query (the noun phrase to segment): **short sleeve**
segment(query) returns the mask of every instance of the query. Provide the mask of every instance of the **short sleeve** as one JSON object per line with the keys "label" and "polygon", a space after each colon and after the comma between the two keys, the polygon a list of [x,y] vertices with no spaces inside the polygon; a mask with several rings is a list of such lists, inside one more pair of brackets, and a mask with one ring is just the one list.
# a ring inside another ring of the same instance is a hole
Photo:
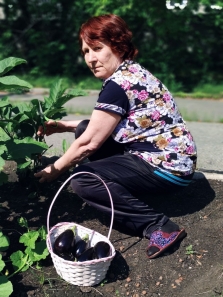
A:
{"label": "short sleeve", "polygon": [[102,110],[106,111],[113,112],[122,116],[126,114],[129,109],[129,101],[127,96],[124,90],[116,83],[112,81],[108,81],[104,88],[99,95],[99,97],[97,101],[94,109],[98,110]]}

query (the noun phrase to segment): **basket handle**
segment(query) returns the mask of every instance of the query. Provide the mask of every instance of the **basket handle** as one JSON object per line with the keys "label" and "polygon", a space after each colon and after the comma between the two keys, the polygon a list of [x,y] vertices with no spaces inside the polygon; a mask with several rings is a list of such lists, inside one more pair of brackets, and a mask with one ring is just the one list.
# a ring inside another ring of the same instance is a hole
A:
{"label": "basket handle", "polygon": [[103,180],[100,177],[93,173],[89,172],[81,171],[83,172],[79,172],[72,175],[64,182],[57,192],[52,201],[48,211],[47,220],[47,231],[49,235],[49,221],[52,208],[60,192],[63,188],[68,182],[69,181],[75,176],[81,174],[88,174],[92,175],[96,177],[102,182],[106,189],[108,193],[110,200],[112,213],[111,214],[111,220],[108,235],[107,237],[109,241],[109,239],[111,234],[113,224],[114,216],[114,209],[112,197],[110,192],[107,186]]}

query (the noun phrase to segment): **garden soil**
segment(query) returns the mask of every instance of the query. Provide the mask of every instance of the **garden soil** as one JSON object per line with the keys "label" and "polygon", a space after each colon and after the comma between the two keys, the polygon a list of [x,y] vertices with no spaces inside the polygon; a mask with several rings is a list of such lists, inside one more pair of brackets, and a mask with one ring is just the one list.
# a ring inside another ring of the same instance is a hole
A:
{"label": "garden soil", "polygon": [[[11,297],[62,297],[115,297],[120,296],[139,297],[143,296],[150,297],[212,297],[223,296],[223,219],[222,215],[223,207],[223,180],[207,180],[206,177],[194,180],[192,184],[180,192],[170,196],[151,197],[148,195],[142,198],[159,210],[163,212],[187,231],[187,237],[168,250],[161,256],[152,260],[147,259],[145,251],[149,242],[145,238],[141,238],[114,224],[110,239],[116,250],[116,255],[112,261],[105,279],[99,284],[92,287],[82,287],[69,284],[58,276],[54,267],[50,256],[40,263],[42,268],[33,267],[16,275],[11,279],[14,290]],[[20,236],[25,230],[18,225],[17,219],[24,216],[28,221],[30,228],[35,230],[46,223],[47,214],[52,200],[60,187],[68,176],[64,175],[59,179],[49,184],[40,184],[32,180],[27,183],[18,182],[15,165],[12,161],[5,165],[5,170],[9,175],[9,183],[1,186],[0,197],[0,213],[1,217],[0,226],[4,234],[9,236],[11,242],[9,251],[2,253],[5,260],[13,252],[23,248],[18,242]],[[86,204],[77,196],[67,184],[60,193],[52,209],[49,225],[53,226],[59,222],[73,222],[97,231],[107,237],[110,222],[110,218]],[[36,195],[32,195],[35,191]]]}

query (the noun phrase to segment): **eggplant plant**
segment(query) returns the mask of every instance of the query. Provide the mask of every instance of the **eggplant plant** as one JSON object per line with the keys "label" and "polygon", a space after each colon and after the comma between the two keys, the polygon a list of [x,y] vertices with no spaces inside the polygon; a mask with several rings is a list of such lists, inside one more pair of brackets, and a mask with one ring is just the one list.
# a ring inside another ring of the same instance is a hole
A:
{"label": "eggplant plant", "polygon": [[[38,127],[43,124],[43,122],[49,119],[57,120],[66,115],[66,111],[63,106],[66,102],[75,97],[86,94],[80,90],[72,90],[66,91],[62,84],[62,80],[60,79],[54,83],[50,89],[49,96],[45,96],[43,100],[33,99],[28,102],[24,102],[14,103],[10,102],[7,95],[2,97],[0,103],[0,186],[8,180],[7,176],[3,171],[4,166],[6,161],[16,161],[18,172],[23,172],[25,176],[28,169],[32,168],[38,165],[41,160],[41,155],[49,148],[44,139],[44,137],[37,136]],[[14,57],[10,57],[0,61],[0,91],[22,90],[27,91],[33,87],[27,82],[20,79],[13,75],[4,76],[5,74],[18,65],[26,62],[26,60]]]}

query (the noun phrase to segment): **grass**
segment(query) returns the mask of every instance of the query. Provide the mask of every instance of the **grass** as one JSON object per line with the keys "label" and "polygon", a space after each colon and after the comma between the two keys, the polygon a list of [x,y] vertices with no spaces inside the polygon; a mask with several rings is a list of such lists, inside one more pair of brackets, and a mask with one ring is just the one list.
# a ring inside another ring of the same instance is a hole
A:
{"label": "grass", "polygon": [[212,94],[203,92],[195,92],[189,93],[179,92],[175,92],[177,93],[173,93],[174,97],[183,98],[201,99],[213,99],[217,100],[218,99],[222,99],[223,97],[223,93],[216,94]]}
{"label": "grass", "polygon": [[[55,77],[50,76],[38,77],[31,75],[20,75],[19,78],[27,81],[31,84],[36,88],[50,88],[53,82],[54,82],[61,78],[63,79],[63,83],[65,88],[79,88],[85,90],[101,90],[102,81],[98,79],[93,76],[77,77],[70,78],[66,77],[54,76]],[[210,84],[205,84],[199,85],[192,90],[193,91],[188,93],[182,91],[176,92],[172,91],[172,92],[175,97],[201,99],[205,98],[210,99],[223,99],[223,84],[221,85],[212,84],[208,83]],[[174,81],[170,84],[174,86]],[[171,90],[171,86],[170,89]]]}
{"label": "grass", "polygon": [[204,99],[222,99],[223,97],[223,85],[208,84],[204,84],[196,87],[195,87],[191,93],[177,92],[174,93],[174,96],[176,97],[185,98]]}
{"label": "grass", "polygon": [[35,88],[50,88],[53,83],[58,80],[61,79],[63,80],[63,84],[66,89],[69,88],[76,88],[86,90],[100,90],[102,84],[101,80],[97,79],[94,77],[76,77],[72,78],[57,76],[52,77],[52,76],[37,77],[30,75],[20,75],[19,78],[24,80],[28,82]]}

